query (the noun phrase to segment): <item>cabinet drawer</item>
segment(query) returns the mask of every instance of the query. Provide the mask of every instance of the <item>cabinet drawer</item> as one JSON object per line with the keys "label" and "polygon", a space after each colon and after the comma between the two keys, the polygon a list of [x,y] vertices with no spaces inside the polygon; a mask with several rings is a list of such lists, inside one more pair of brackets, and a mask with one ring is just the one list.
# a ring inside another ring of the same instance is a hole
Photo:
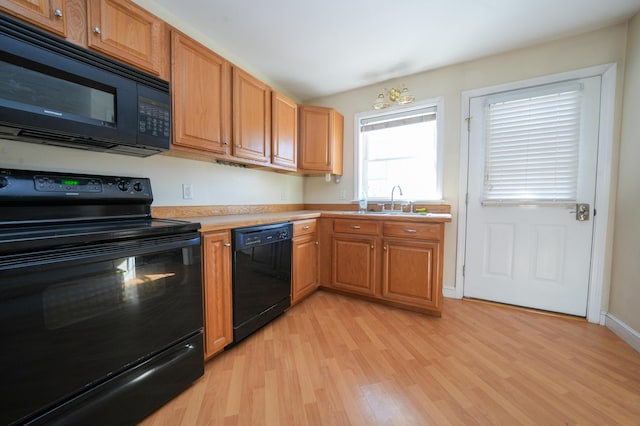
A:
{"label": "cabinet drawer", "polygon": [[390,237],[410,238],[431,240],[438,241],[442,239],[442,224],[436,223],[396,222],[384,222],[383,227],[383,235]]}
{"label": "cabinet drawer", "polygon": [[337,219],[334,223],[334,232],[348,233],[357,234],[364,234],[375,235],[379,234],[379,222],[375,221],[367,220],[343,220]]}
{"label": "cabinet drawer", "polygon": [[295,237],[308,234],[315,233],[316,231],[316,219],[310,219],[308,220],[302,220],[293,222],[293,236]]}

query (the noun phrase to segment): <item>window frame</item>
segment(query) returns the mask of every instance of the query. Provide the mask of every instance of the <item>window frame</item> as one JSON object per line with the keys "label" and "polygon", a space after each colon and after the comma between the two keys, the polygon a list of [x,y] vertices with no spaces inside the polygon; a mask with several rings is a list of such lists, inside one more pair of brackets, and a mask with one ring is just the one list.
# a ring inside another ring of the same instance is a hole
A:
{"label": "window frame", "polygon": [[[411,199],[410,201],[421,203],[431,203],[444,201],[443,185],[444,139],[444,97],[441,96],[416,102],[408,106],[396,106],[380,110],[373,110],[361,112],[354,115],[354,159],[353,202],[358,201],[361,193],[364,144],[362,140],[361,124],[361,120],[366,119],[381,117],[392,114],[430,107],[435,107],[436,111],[436,191],[440,198],[426,199]],[[391,193],[388,197],[380,197],[368,198],[369,202],[377,202],[390,201]],[[409,200],[404,196],[399,196],[395,199],[404,200]]]}

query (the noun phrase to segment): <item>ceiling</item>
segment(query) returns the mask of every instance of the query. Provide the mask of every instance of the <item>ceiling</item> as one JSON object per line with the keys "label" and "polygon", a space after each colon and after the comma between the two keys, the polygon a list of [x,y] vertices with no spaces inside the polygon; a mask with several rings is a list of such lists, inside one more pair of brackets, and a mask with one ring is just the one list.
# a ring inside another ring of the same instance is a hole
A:
{"label": "ceiling", "polygon": [[315,1],[293,0],[151,0],[177,20],[186,22],[192,29],[208,38],[219,54],[302,101],[368,85],[399,77],[588,31],[625,21],[640,9],[640,0],[331,0]]}

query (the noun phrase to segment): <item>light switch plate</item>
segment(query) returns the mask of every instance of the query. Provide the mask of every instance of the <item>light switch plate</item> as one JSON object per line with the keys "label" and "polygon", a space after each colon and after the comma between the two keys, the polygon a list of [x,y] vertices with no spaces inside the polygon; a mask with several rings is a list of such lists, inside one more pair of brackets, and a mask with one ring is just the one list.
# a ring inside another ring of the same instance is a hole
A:
{"label": "light switch plate", "polygon": [[192,199],[193,197],[193,191],[192,184],[182,184],[182,193],[183,199]]}

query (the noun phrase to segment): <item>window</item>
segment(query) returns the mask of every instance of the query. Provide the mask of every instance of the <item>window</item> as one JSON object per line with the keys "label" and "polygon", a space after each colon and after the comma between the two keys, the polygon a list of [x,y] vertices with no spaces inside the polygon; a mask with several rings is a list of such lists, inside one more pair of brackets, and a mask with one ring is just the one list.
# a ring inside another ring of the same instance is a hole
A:
{"label": "window", "polygon": [[399,185],[402,189],[403,196],[397,190],[395,194],[396,199],[419,201],[442,200],[442,159],[442,148],[441,113],[441,99],[404,108],[394,108],[388,111],[363,113],[356,116],[357,135],[356,148],[357,175],[355,197],[360,198],[364,193],[368,200],[389,200],[394,185]]}
{"label": "window", "polygon": [[491,203],[521,203],[529,204],[575,202],[577,195],[582,89],[579,83],[548,86],[534,89],[513,92],[488,98],[485,110],[486,118],[486,144],[483,201]]}

